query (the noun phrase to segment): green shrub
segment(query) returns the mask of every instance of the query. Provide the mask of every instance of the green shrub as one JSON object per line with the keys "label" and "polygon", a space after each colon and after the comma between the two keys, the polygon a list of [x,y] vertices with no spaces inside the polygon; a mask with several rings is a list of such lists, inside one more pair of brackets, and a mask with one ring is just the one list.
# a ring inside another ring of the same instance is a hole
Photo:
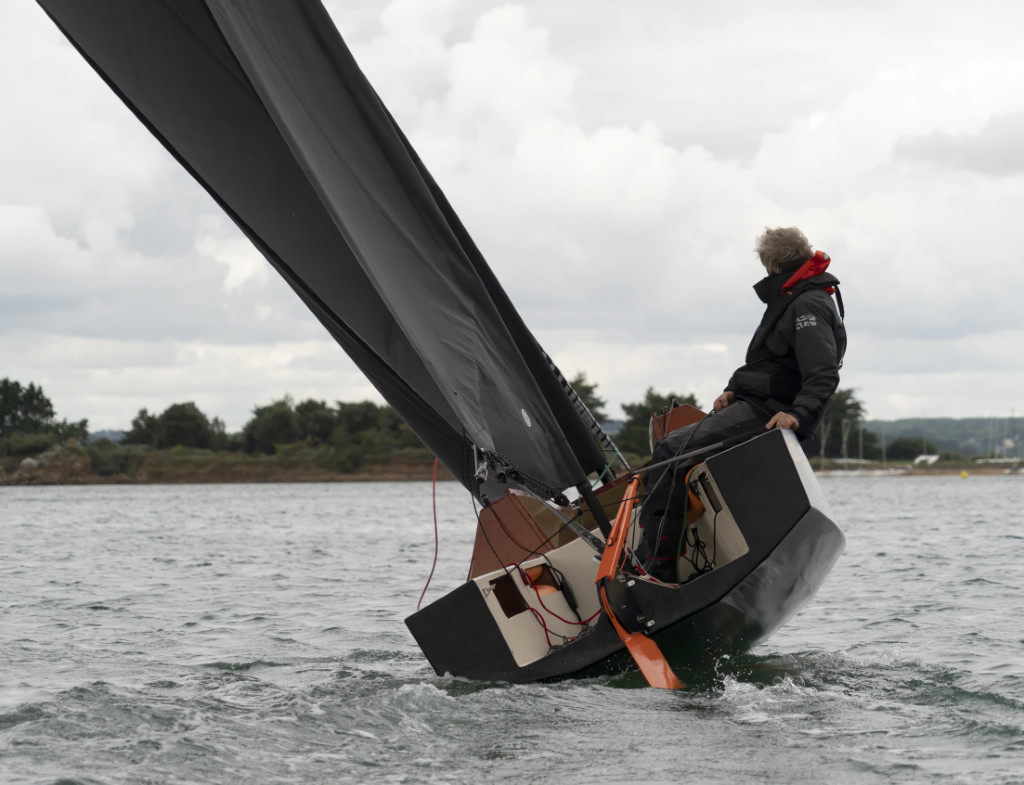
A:
{"label": "green shrub", "polygon": [[84,450],[90,457],[93,473],[102,477],[107,477],[119,475],[134,475],[141,466],[148,452],[146,448],[135,446],[122,446],[114,444],[105,439],[101,439],[94,443],[86,446]]}
{"label": "green shrub", "polygon": [[37,455],[46,451],[57,443],[57,437],[51,433],[14,433],[0,442],[3,446],[3,452],[7,455],[20,457]]}

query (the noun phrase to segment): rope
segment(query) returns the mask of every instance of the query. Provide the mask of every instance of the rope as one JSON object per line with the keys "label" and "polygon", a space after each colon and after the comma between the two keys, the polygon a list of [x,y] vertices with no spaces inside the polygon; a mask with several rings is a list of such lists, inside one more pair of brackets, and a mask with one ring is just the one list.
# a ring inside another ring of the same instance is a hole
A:
{"label": "rope", "polygon": [[417,604],[417,611],[419,610],[428,587],[432,579],[436,566],[439,548],[438,525],[436,505],[436,490],[438,463],[438,460],[435,456],[433,471],[432,497],[434,530],[435,548],[432,567]]}

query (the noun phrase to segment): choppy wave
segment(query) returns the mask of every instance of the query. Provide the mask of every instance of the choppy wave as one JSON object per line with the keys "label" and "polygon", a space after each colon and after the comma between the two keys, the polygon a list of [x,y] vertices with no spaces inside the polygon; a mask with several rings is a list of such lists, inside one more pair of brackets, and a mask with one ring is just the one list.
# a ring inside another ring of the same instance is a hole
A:
{"label": "choppy wave", "polygon": [[[433,674],[404,628],[402,618],[414,608],[428,565],[408,562],[408,542],[432,539],[425,516],[430,489],[421,485],[30,489],[5,490],[0,569],[9,599],[0,612],[5,645],[0,664],[0,780],[11,785],[113,785],[145,783],[476,783],[505,780],[574,783],[958,783],[1006,785],[1024,780],[1024,673],[1016,598],[1024,581],[1023,484],[905,478],[884,482],[832,478],[824,486],[848,532],[848,550],[816,601],[757,651],[682,674],[690,688],[679,693],[647,689],[637,674],[617,666],[600,675],[532,685],[477,683]],[[440,499],[442,556],[433,595],[454,587],[465,572],[471,535],[463,524],[469,507],[454,486],[445,486]],[[386,514],[373,504],[382,492],[391,498]]]}

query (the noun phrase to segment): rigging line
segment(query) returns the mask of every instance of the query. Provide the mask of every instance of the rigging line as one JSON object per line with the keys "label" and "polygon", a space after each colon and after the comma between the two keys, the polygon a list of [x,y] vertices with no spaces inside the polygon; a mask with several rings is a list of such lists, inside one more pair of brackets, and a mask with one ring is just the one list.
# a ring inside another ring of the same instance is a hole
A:
{"label": "rigging line", "polygon": [[[709,558],[707,554],[707,543],[702,540],[696,526],[692,527],[693,539],[693,550],[688,560],[695,570],[695,575],[701,575],[714,570],[714,563],[717,556],[717,520],[719,513],[716,512],[713,521],[713,526],[712,537],[714,548],[712,557]],[[702,562],[698,565],[698,556]]]}
{"label": "rigging line", "polygon": [[[545,499],[551,499],[560,505],[567,505],[568,501],[560,490],[549,484],[545,481],[521,470],[510,458],[496,451],[480,449],[481,453],[487,462],[495,468],[498,473],[498,479],[503,482],[509,479],[517,483],[527,490]],[[503,466],[504,470],[497,469],[498,465]]]}
{"label": "rigging line", "polygon": [[[532,612],[535,618],[540,624],[544,632],[547,643],[549,649],[553,648],[549,630],[545,620],[540,612],[531,606],[527,609]],[[568,640],[566,636],[558,636],[563,638],[563,640]]]}
{"label": "rigging line", "polygon": [[567,526],[578,538],[583,540],[598,553],[603,552],[604,542],[598,538],[589,530],[584,527],[581,522],[583,515],[582,510],[577,509],[577,514],[570,518],[557,505],[553,505],[545,500],[541,500],[554,515],[563,521],[562,526],[548,538],[549,540],[561,533]]}
{"label": "rigging line", "polygon": [[[638,492],[634,497],[624,497],[619,501],[614,501],[602,502],[598,500],[599,504],[595,505],[594,509],[600,509],[606,512],[610,510],[617,509],[620,504],[628,498],[636,499],[637,500],[642,499],[645,494],[644,492]],[[592,486],[592,491],[603,487],[605,486]],[[581,513],[579,517],[583,514]]]}
{"label": "rigging line", "polygon": [[476,507],[476,497],[471,495],[471,500],[474,511],[474,517],[478,522],[477,529],[482,535],[496,561],[502,568],[509,577],[511,577],[511,573],[504,563],[504,560],[500,557],[489,536],[485,527],[479,524],[479,513]]}
{"label": "rigging line", "polygon": [[717,522],[720,511],[716,511],[713,520],[712,542],[713,546],[712,558],[711,563],[712,569],[714,569],[717,558]]}
{"label": "rigging line", "polygon": [[432,567],[422,591],[416,607],[418,612],[428,587],[432,579],[436,566],[439,547],[438,524],[436,505],[436,496],[438,459],[435,455],[433,470],[432,496],[433,516],[435,547]]}
{"label": "rigging line", "polygon": [[[499,515],[494,514],[494,517],[501,529],[513,544],[520,548],[523,551],[527,551],[526,556],[522,557],[517,564],[522,562],[534,555],[539,556],[545,555],[539,550],[550,543],[559,534],[569,525],[568,520],[564,523],[553,533],[540,543],[532,550],[517,540],[516,538]],[[547,501],[526,489],[531,496],[547,506]],[[530,518],[536,522],[536,518],[530,514]]]}
{"label": "rigging line", "polygon": [[613,509],[617,509],[622,502],[627,501],[633,501],[642,503],[642,500],[646,497],[647,493],[646,491],[641,492],[639,491],[632,496],[623,495],[620,501],[613,501],[600,504],[600,508],[606,510]]}
{"label": "rigging line", "polygon": [[[517,539],[499,515],[494,514],[494,517],[501,529],[512,543],[522,550],[527,552],[527,556],[519,560],[521,562],[533,555],[541,555],[539,549],[550,543],[553,537],[565,528],[565,524],[557,531],[553,534],[549,536],[532,550]],[[530,518],[536,522],[536,520],[531,514]]]}
{"label": "rigging line", "polygon": [[638,476],[659,468],[663,468],[675,463],[682,462],[735,445],[752,438],[753,433],[742,433],[724,438],[720,441],[702,447],[696,448],[687,453],[680,452],[691,441],[699,427],[714,415],[709,414],[701,420],[696,423],[696,427],[688,434],[686,439],[672,457],[655,463],[651,463],[631,471],[631,476]]}
{"label": "rigging line", "polygon": [[[650,567],[657,559],[657,555],[661,547],[665,524],[667,523],[669,512],[669,501],[659,517],[657,529],[653,541],[656,545],[651,556],[647,561],[645,566]],[[671,468],[671,474],[669,479],[663,475],[660,482],[668,481],[668,497],[670,501],[677,482],[680,463],[675,463]],[[677,455],[688,444],[690,437],[689,435],[677,452]],[[688,499],[688,494],[684,498],[684,505],[683,516],[685,521],[685,506]],[[685,537],[685,526],[682,533]]]}
{"label": "rigging line", "polygon": [[[604,543],[596,537],[581,524],[583,514],[582,509],[578,508],[576,514],[571,518],[563,512],[561,507],[553,501],[545,498],[524,486],[523,491],[528,495],[537,500],[545,506],[547,510],[558,518],[562,520],[562,525],[537,546],[537,548],[520,561],[524,561],[531,555],[543,556],[538,550],[550,542],[567,528],[571,529],[576,536],[586,542],[598,553],[603,553]],[[600,505],[605,508],[613,505]]]}
{"label": "rigging line", "polygon": [[[708,415],[695,423],[689,430],[679,446],[675,449],[672,458],[642,468],[634,472],[634,476],[649,469],[671,463],[671,475],[667,478],[664,474],[660,479],[658,485],[668,481],[666,506],[658,520],[656,534],[653,540],[657,544],[651,557],[645,564],[645,568],[653,565],[660,545],[670,509],[670,505],[672,494],[677,484],[679,471],[683,466],[683,459],[687,454],[686,449],[702,426],[711,419],[712,415]],[[685,521],[685,514],[688,503],[688,492],[685,493],[683,515]],[[695,449],[690,455],[695,456],[703,452]],[[678,556],[675,565],[678,579]],[[685,524],[681,536],[686,537]],[[668,422],[665,418],[663,429]],[[667,419],[668,411],[663,416]],[[684,481],[688,475],[684,475]],[[665,434],[664,439],[669,435]]]}
{"label": "rigging line", "polygon": [[[527,608],[542,627],[546,638],[549,650],[554,646],[551,640],[551,633],[561,638],[566,643],[571,642],[576,639],[568,636],[549,630],[546,620],[543,614],[531,605],[527,604]],[[520,564],[503,565],[510,578],[512,574],[509,570],[509,567],[514,567],[520,575],[520,579],[524,585],[533,588],[539,600],[540,596],[535,586],[528,578]],[[543,602],[540,603],[544,607]]]}
{"label": "rigging line", "polygon": [[[516,567],[524,584],[533,590],[541,607],[546,613],[559,621],[572,626],[587,626],[588,622],[600,614],[600,609],[585,621],[577,614],[578,621],[574,621],[564,618],[547,607],[539,590],[538,583],[522,568],[521,564],[517,564]],[[564,583],[564,575],[556,568],[552,566],[549,568],[561,576],[561,579]],[[559,635],[559,633],[553,633]]]}
{"label": "rigging line", "polygon": [[[546,558],[547,551],[541,552],[540,549],[551,543],[553,539],[563,532],[566,528],[570,528],[580,538],[586,540],[586,536],[576,529],[578,527],[588,534],[591,534],[579,524],[573,525],[577,518],[582,518],[582,513],[578,513],[574,518],[569,518],[556,507],[547,507],[557,516],[564,520],[560,527],[532,550],[523,545],[516,540],[500,518],[495,515],[499,525],[512,542],[527,553],[516,565],[520,564],[533,556],[538,556]],[[533,496],[547,506],[547,501],[535,495]],[[603,550],[603,543],[600,547],[594,546],[599,553]]]}
{"label": "rigging line", "polygon": [[586,405],[578,395],[547,353],[538,343],[537,346],[576,412],[590,432],[592,437],[597,441],[602,451],[613,451],[627,471],[631,468],[625,458]]}
{"label": "rigging line", "polygon": [[[533,591],[541,608],[550,616],[566,624],[573,626],[583,626],[582,621],[578,622],[572,621],[564,618],[547,607],[540,593],[538,585],[518,563],[516,567],[525,586]],[[553,633],[564,637],[558,633]]]}
{"label": "rigging line", "polygon": [[568,524],[564,523],[553,533],[531,550],[514,539],[499,517],[499,524],[503,530],[512,542],[523,550],[528,553],[516,563],[518,565],[533,556],[545,556],[547,551],[543,551],[539,550],[550,544],[552,540],[566,528]]}
{"label": "rigging line", "polygon": [[555,536],[565,528],[565,524],[539,544],[532,550],[515,539],[500,517],[495,516],[501,529],[506,535],[512,543],[527,553],[515,563],[518,566],[528,559],[534,556],[543,556],[545,552],[541,552],[540,549],[549,544]]}
{"label": "rigging line", "polygon": [[[674,565],[676,573],[676,583],[679,583],[679,560],[685,555],[686,533],[687,526],[686,520],[689,509],[689,486],[685,484],[685,490],[681,514],[683,525],[677,545]],[[690,476],[688,472],[687,478]]]}
{"label": "rigging line", "polygon": [[[575,599],[564,573],[555,566],[548,555],[545,554],[541,556],[546,562],[551,571],[556,577],[561,585],[561,590],[568,604],[579,622],[583,623],[578,607],[578,603]],[[570,602],[570,596],[574,599]],[[601,613],[599,608],[597,614]]]}
{"label": "rigging line", "polygon": [[[530,550],[529,547],[521,543],[509,529],[499,515],[494,515],[499,527],[513,544],[521,550],[526,552],[531,555],[537,552],[535,550]],[[536,547],[541,547],[544,543],[539,546]]]}

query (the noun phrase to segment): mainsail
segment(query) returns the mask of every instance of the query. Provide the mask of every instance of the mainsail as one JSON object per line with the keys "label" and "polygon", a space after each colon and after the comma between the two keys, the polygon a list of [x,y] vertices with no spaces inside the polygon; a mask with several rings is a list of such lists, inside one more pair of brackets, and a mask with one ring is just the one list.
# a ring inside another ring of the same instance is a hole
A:
{"label": "mainsail", "polygon": [[212,196],[273,265],[392,406],[453,473],[475,494],[481,459],[547,496],[584,482],[588,473],[603,468],[605,457],[551,365],[429,173],[359,69],[323,6],[316,0],[39,0],[41,6],[120,98]]}

